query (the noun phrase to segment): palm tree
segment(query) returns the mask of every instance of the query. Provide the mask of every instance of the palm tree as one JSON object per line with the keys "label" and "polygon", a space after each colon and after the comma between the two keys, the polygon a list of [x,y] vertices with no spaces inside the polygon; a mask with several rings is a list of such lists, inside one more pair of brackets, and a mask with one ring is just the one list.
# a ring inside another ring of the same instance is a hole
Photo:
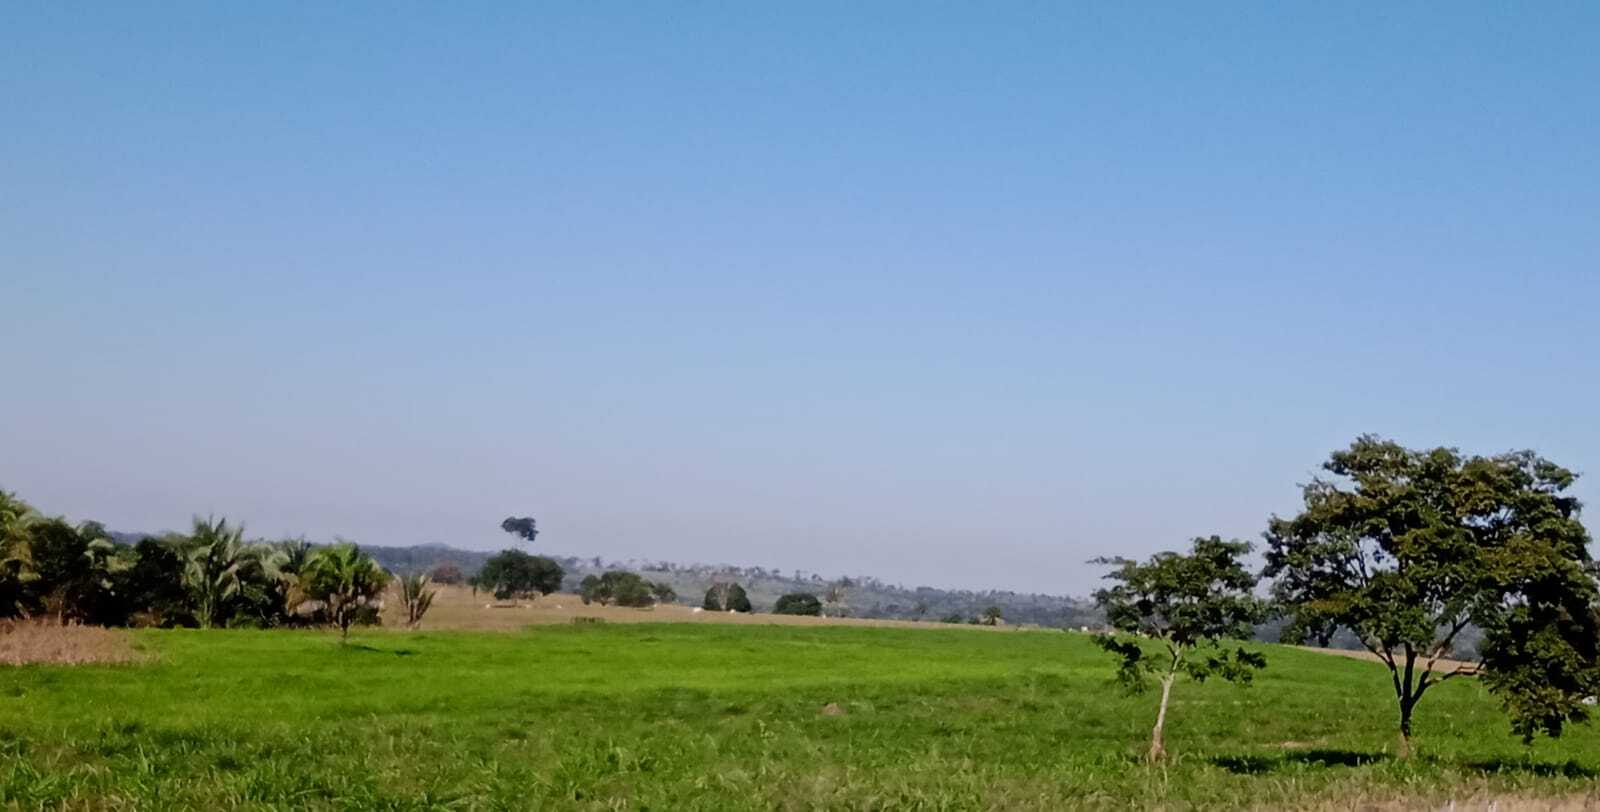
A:
{"label": "palm tree", "polygon": [[239,593],[242,584],[240,571],[256,557],[256,551],[243,542],[243,527],[229,525],[226,519],[202,519],[196,515],[193,521],[193,531],[187,539],[179,539],[180,553],[184,561],[182,580],[194,603],[196,619],[202,628],[213,628],[222,618],[228,601]]}
{"label": "palm tree", "polygon": [[37,579],[33,564],[31,539],[33,526],[39,521],[39,514],[14,494],[0,490],[0,616],[26,615],[23,599],[23,585]]}
{"label": "palm tree", "polygon": [[437,591],[430,588],[431,580],[427,574],[416,573],[398,578],[399,595],[406,611],[408,628],[418,628],[423,617],[431,606]]}
{"label": "palm tree", "polygon": [[341,633],[341,641],[347,638],[350,625],[354,622],[360,609],[378,604],[389,579],[388,574],[354,544],[344,542],[315,551],[307,561],[300,575],[300,590],[308,599],[322,602]]}

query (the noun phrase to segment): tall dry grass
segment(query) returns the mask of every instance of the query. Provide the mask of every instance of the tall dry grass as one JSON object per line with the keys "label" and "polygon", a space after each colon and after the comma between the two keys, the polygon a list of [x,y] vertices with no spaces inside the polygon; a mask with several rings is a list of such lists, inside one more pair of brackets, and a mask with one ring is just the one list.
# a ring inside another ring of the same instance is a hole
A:
{"label": "tall dry grass", "polygon": [[101,627],[65,625],[52,621],[33,620],[0,623],[0,665],[53,664],[75,665],[80,664],[126,663],[137,661],[141,657],[130,644],[125,633]]}

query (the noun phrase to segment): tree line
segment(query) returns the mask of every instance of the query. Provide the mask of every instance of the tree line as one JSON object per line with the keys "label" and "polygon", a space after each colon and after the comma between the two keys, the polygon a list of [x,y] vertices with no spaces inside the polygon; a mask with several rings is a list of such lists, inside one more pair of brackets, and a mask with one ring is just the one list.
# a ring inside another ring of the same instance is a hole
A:
{"label": "tree line", "polygon": [[49,618],[57,622],[113,626],[193,627],[197,628],[331,626],[346,634],[352,625],[377,623],[385,592],[393,581],[409,624],[419,623],[434,599],[427,576],[411,575],[395,579],[352,542],[316,547],[302,540],[246,541],[243,528],[224,519],[195,517],[189,532],[142,538],[130,545],[117,544],[101,523],[89,521],[74,524],[61,517],[46,517],[14,494],[0,491],[0,619]]}
{"label": "tree line", "polygon": [[[1256,574],[1243,563],[1253,545],[1214,536],[1195,539],[1187,553],[1163,552],[1142,563],[1123,559],[1096,560],[1116,567],[1096,599],[1114,633],[1098,636],[1097,643],[1117,658],[1122,684],[1139,691],[1154,677],[1161,689],[1148,755],[1153,762],[1165,756],[1163,733],[1173,686],[1179,676],[1246,681],[1267,664],[1260,653],[1240,645],[1264,619],[1280,618],[1284,642],[1327,642],[1338,633],[1350,634],[1390,672],[1401,756],[1411,754],[1415,709],[1432,688],[1452,679],[1475,676],[1500,702],[1516,735],[1529,742],[1539,733],[1559,737],[1568,724],[1587,721],[1600,688],[1600,589],[1579,502],[1569,492],[1577,475],[1529,451],[1467,457],[1454,448],[1410,449],[1369,434],[1330,456],[1320,475],[1302,489],[1303,507],[1295,517],[1272,517],[1265,532],[1265,566]],[[1469,628],[1480,637],[1469,656],[1457,648]]]}

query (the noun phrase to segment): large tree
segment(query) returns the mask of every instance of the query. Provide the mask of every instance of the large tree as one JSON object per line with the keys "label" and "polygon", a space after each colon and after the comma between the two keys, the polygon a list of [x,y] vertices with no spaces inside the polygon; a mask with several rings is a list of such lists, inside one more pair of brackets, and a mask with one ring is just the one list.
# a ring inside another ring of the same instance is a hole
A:
{"label": "large tree", "polygon": [[497,599],[502,600],[550,594],[559,589],[565,574],[561,566],[551,558],[530,555],[520,550],[511,549],[503,551],[488,559],[474,580],[474,584],[479,588],[492,592]]}
{"label": "large tree", "polygon": [[1117,583],[1094,594],[1113,630],[1158,642],[1160,649],[1153,658],[1139,639],[1106,634],[1096,638],[1097,643],[1120,660],[1119,681],[1132,692],[1143,691],[1152,675],[1160,681],[1161,695],[1147,757],[1152,763],[1165,757],[1164,730],[1173,683],[1183,673],[1200,682],[1212,676],[1245,683],[1266,663],[1260,654],[1235,645],[1231,650],[1223,645],[1224,639],[1249,639],[1254,625],[1266,618],[1266,603],[1253,594],[1258,579],[1245,568],[1240,559],[1252,549],[1248,543],[1214,537],[1193,539],[1191,553],[1162,552],[1142,564],[1124,559],[1103,559],[1098,562],[1116,564],[1118,568],[1105,577]]}
{"label": "large tree", "polygon": [[[1292,518],[1273,517],[1269,525],[1266,575],[1275,579],[1273,594],[1291,615],[1285,638],[1328,640],[1340,627],[1351,631],[1387,666],[1397,703],[1400,753],[1410,755],[1414,707],[1435,684],[1476,673],[1507,709],[1515,731],[1527,740],[1539,731],[1558,736],[1567,722],[1587,719],[1584,699],[1600,692],[1600,669],[1597,665],[1596,585],[1578,500],[1567,494],[1575,474],[1526,450],[1491,456],[1465,456],[1453,448],[1414,450],[1370,435],[1331,455],[1324,467],[1328,474],[1303,487],[1304,509]],[[1449,666],[1459,635],[1473,625],[1484,637],[1471,661]]]}

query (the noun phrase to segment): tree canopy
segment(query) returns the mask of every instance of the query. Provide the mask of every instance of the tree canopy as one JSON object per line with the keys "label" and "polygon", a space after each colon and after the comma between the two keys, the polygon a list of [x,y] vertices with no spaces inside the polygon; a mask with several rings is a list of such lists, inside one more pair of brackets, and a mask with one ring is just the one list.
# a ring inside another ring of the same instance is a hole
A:
{"label": "tree canopy", "polygon": [[535,518],[530,517],[508,517],[502,521],[500,526],[503,531],[517,536],[529,542],[530,544],[534,542],[538,534]]}
{"label": "tree canopy", "polygon": [[307,561],[299,577],[300,589],[307,599],[321,602],[344,639],[362,611],[375,609],[389,581],[389,575],[352,543],[340,543],[328,547],[317,549]]}
{"label": "tree canopy", "polygon": [[[1595,575],[1578,501],[1567,493],[1576,478],[1572,472],[1525,450],[1490,456],[1464,456],[1454,448],[1412,450],[1374,436],[1362,436],[1323,465],[1328,475],[1303,486],[1304,510],[1290,518],[1273,517],[1269,525],[1266,575],[1275,579],[1273,594],[1291,615],[1284,638],[1328,640],[1339,627],[1349,629],[1388,667],[1398,705],[1401,752],[1410,753],[1413,709],[1432,686],[1461,675],[1478,674],[1507,710],[1514,730],[1526,740],[1541,731],[1557,737],[1566,723],[1588,718],[1584,700],[1600,692]],[[1483,630],[1476,661],[1453,669],[1439,666],[1469,625]]]}
{"label": "tree canopy", "polygon": [[565,573],[561,566],[547,557],[531,555],[520,550],[507,549],[487,560],[474,581],[479,588],[490,591],[500,600],[550,594],[560,588]]}

